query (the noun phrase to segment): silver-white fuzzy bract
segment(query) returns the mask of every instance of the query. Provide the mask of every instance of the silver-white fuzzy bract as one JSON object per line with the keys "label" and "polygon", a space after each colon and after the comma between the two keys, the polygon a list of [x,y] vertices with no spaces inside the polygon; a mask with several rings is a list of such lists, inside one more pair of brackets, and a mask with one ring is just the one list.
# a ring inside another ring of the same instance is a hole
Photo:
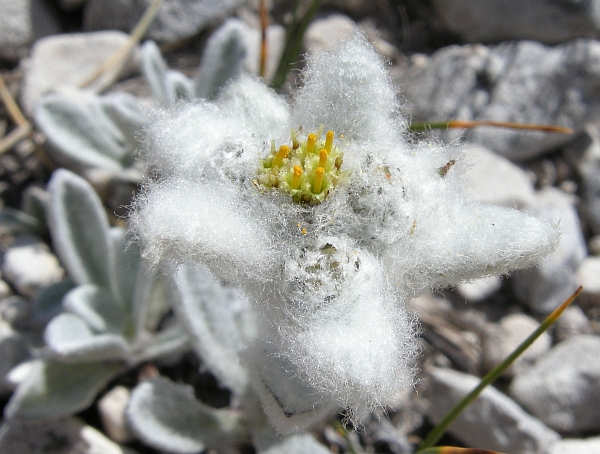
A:
{"label": "silver-white fuzzy bract", "polygon": [[[466,199],[461,188],[462,155],[459,149],[434,143],[415,144],[406,137],[407,124],[383,62],[363,36],[357,35],[335,49],[310,60],[292,106],[256,79],[245,75],[226,87],[215,102],[200,102],[157,113],[147,135],[145,157],[158,177],[149,181],[135,203],[130,220],[144,246],[145,255],[155,262],[166,259],[178,264],[196,262],[205,264],[217,278],[242,286],[262,318],[262,331],[241,360],[250,370],[254,388],[273,424],[281,432],[297,431],[335,408],[344,408],[351,422],[358,423],[370,411],[385,405],[414,382],[414,362],[418,349],[416,321],[406,308],[407,301],[425,291],[533,265],[555,249],[560,235],[552,225],[514,210],[477,204]],[[343,157],[338,180],[321,203],[298,203],[286,192],[257,184],[258,170],[275,144],[289,144],[291,127],[302,140],[311,132],[332,130]]]}

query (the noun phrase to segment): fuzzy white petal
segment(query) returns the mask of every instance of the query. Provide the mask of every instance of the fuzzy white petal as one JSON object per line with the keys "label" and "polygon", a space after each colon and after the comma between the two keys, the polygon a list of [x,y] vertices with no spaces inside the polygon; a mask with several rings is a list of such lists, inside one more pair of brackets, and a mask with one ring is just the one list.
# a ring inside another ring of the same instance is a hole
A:
{"label": "fuzzy white petal", "polygon": [[382,60],[362,35],[357,34],[332,51],[326,51],[309,61],[304,76],[304,84],[296,98],[293,121],[311,130],[317,129],[323,123],[325,128],[334,130],[338,134],[344,134],[349,140],[368,141],[378,141],[399,135],[394,131],[400,131],[405,122],[398,123],[399,106],[396,98],[396,94]]}
{"label": "fuzzy white petal", "polygon": [[238,205],[235,188],[215,183],[196,183],[185,180],[172,179],[152,186],[136,201],[134,214],[130,218],[132,229],[137,232],[144,245],[144,255],[155,263],[164,258],[169,259],[177,263],[193,261],[204,263],[216,276],[236,282],[243,279],[265,280],[269,278],[274,261],[272,255],[271,240],[266,234],[267,230],[249,214],[246,207]]}

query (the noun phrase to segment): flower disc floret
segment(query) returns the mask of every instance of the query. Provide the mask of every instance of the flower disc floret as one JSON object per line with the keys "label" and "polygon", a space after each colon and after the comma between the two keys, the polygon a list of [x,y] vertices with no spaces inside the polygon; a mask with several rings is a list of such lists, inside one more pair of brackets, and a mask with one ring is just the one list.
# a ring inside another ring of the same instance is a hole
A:
{"label": "flower disc floret", "polygon": [[255,181],[256,186],[269,189],[276,189],[289,194],[294,202],[307,204],[313,206],[321,203],[335,186],[339,184],[344,172],[340,169],[343,163],[343,154],[339,147],[333,143],[335,134],[330,129],[322,139],[322,127],[315,133],[309,133],[304,141],[298,141],[296,131],[292,128],[290,145],[283,144],[277,149],[274,141],[271,142],[271,149],[267,158],[261,161],[257,177]]}

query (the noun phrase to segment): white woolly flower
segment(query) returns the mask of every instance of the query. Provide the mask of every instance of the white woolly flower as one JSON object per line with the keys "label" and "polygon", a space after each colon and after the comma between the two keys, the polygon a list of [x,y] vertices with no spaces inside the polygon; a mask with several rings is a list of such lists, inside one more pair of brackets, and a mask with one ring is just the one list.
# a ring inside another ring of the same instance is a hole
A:
{"label": "white woolly flower", "polygon": [[220,279],[242,286],[262,316],[262,332],[246,353],[245,363],[252,371],[253,385],[274,425],[283,432],[301,429],[332,409],[343,407],[354,424],[372,409],[383,406],[414,382],[412,365],[418,348],[414,318],[406,311],[406,301],[424,291],[532,265],[555,248],[560,234],[551,225],[511,209],[484,206],[465,200],[460,186],[461,151],[431,143],[415,145],[405,139],[406,124],[383,62],[359,34],[335,50],[310,60],[303,84],[291,106],[257,80],[244,76],[225,88],[215,103],[202,102],[159,113],[148,132],[146,158],[159,177],[148,182],[135,204],[131,221],[145,247],[145,255],[155,261],[202,262]]}

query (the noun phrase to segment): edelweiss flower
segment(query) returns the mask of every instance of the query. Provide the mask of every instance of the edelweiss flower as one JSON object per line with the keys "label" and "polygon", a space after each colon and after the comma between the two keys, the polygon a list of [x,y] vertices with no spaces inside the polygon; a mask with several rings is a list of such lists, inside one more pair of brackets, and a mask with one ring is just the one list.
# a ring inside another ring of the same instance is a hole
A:
{"label": "edelweiss flower", "polygon": [[406,301],[427,290],[531,265],[556,248],[559,235],[553,226],[514,210],[479,205],[465,200],[461,188],[462,153],[454,148],[431,143],[416,145],[406,139],[406,125],[383,62],[360,34],[334,50],[311,60],[291,109],[285,101],[252,77],[243,77],[226,87],[215,103],[202,102],[159,113],[147,135],[147,159],[160,178],[149,181],[136,202],[131,220],[145,247],[145,255],[153,260],[205,263],[217,278],[243,287],[263,320],[262,330],[242,361],[252,370],[253,385],[274,425],[281,431],[298,430],[335,408],[344,407],[353,424],[374,408],[381,407],[414,382],[412,363],[418,350],[414,318],[406,311]]}

